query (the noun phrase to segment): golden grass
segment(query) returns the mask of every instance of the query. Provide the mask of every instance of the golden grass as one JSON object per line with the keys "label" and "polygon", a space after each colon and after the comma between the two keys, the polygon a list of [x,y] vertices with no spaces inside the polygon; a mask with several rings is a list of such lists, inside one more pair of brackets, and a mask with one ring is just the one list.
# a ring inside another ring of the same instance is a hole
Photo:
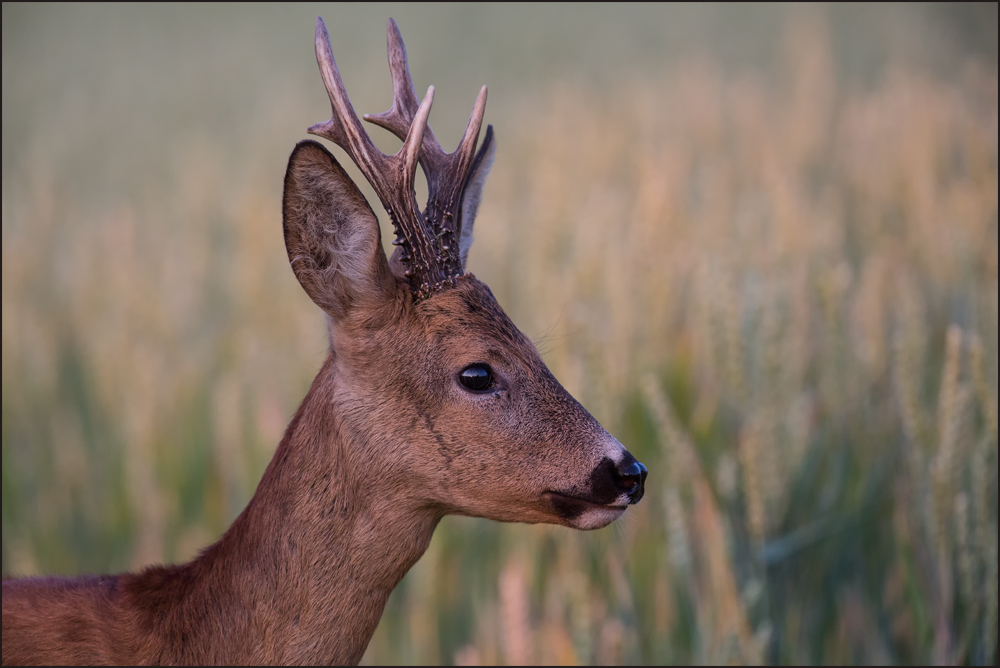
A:
{"label": "golden grass", "polygon": [[[365,661],[433,663],[997,662],[997,76],[971,64],[948,81],[893,66],[868,87],[838,85],[823,24],[804,22],[788,32],[782,75],[769,80],[724,73],[708,58],[685,60],[658,76],[635,75],[602,90],[570,83],[522,100],[522,125],[499,128],[499,155],[478,221],[470,268],[490,285],[517,324],[537,340],[553,373],[650,468],[647,498],[611,529],[585,535],[549,527],[504,526],[460,518],[443,522],[428,552],[394,594]],[[214,140],[184,135],[167,154],[137,160],[158,177],[120,201],[72,197],[58,134],[38,140],[3,178],[3,573],[107,571],[190,557],[220,533],[245,503],[326,348],[321,318],[287,270],[277,213],[282,164],[245,164]]]}

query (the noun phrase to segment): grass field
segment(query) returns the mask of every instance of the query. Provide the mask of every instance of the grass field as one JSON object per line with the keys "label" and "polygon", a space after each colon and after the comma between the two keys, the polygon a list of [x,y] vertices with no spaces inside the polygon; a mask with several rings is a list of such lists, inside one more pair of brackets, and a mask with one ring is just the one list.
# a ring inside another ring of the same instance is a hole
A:
{"label": "grass field", "polygon": [[[997,663],[998,100],[995,8],[913,8],[584,8],[569,16],[557,7],[318,7],[225,9],[3,5],[2,389],[2,569],[4,574],[110,572],[190,558],[221,534],[246,503],[327,350],[322,317],[287,267],[280,226],[281,182],[289,150],[330,112],[312,56],[312,21],[323,14],[350,95],[358,111],[382,111],[392,96],[384,54],[384,21],[394,15],[407,42],[417,88],[437,87],[431,123],[448,150],[460,134],[480,83],[491,85],[487,119],[497,130],[499,150],[476,227],[469,268],[490,286],[515,323],[537,343],[554,375],[650,469],[646,498],[615,525],[593,533],[447,517],[427,552],[394,592],[365,663]],[[376,128],[371,131],[385,151],[399,144]]]}

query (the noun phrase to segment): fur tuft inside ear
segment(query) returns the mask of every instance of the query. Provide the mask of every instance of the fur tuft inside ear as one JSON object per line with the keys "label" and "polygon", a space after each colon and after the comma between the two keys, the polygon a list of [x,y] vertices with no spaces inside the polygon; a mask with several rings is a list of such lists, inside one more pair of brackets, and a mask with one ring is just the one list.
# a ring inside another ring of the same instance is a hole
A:
{"label": "fur tuft inside ear", "polygon": [[375,306],[391,297],[396,286],[381,246],[377,218],[363,196],[331,153],[316,141],[302,141],[297,144],[290,157],[285,178],[283,204],[283,224],[286,249],[293,271],[310,298],[335,320],[343,318],[350,309],[359,306]]}

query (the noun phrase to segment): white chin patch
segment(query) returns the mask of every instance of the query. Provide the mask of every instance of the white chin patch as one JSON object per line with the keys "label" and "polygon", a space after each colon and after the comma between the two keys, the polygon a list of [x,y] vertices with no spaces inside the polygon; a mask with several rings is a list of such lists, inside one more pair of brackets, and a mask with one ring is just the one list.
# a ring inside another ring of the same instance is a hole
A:
{"label": "white chin patch", "polygon": [[571,521],[571,525],[575,528],[583,530],[587,530],[598,529],[606,526],[623,515],[627,507],[590,507]]}

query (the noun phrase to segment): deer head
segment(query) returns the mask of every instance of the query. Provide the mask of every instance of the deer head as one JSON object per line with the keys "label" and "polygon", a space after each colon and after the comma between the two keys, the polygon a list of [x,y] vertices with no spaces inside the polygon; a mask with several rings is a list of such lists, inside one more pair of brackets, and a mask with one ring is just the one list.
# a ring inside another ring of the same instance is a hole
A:
{"label": "deer head", "polygon": [[[376,215],[332,154],[315,141],[301,141],[291,155],[285,179],[283,210],[285,243],[291,265],[304,290],[328,316],[332,355],[315,384],[328,386],[338,406],[341,442],[350,443],[352,470],[361,471],[372,493],[393,492],[438,515],[454,513],[515,522],[550,522],[585,529],[604,527],[641,499],[647,470],[554,379],[531,341],[514,326],[487,287],[466,270],[474,219],[496,147],[491,126],[476,152],[486,101],[486,86],[481,89],[465,133],[454,153],[445,153],[427,123],[434,92],[432,86],[418,105],[400,32],[392,19],[387,26],[388,56],[395,98],[389,111],[364,118],[387,129],[404,141],[399,153],[389,157],[376,148],[352,108],[333,57],[325,24],[316,20],[315,52],[334,113],[329,121],[310,127],[309,132],[333,141],[346,152],[369,181],[389,215],[397,237],[391,261],[383,254]],[[429,194],[425,211],[419,211],[412,183],[418,162],[425,172]]]}

